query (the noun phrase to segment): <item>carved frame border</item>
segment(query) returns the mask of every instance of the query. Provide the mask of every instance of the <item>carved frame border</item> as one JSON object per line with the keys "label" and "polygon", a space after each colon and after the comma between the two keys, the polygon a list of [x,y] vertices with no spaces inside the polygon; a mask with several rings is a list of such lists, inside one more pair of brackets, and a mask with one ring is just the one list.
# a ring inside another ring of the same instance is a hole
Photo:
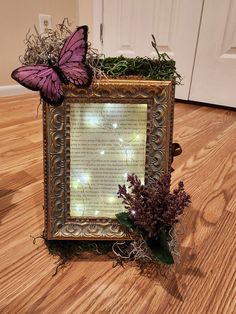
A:
{"label": "carved frame border", "polygon": [[108,79],[104,80],[96,81],[88,88],[84,89],[79,89],[72,86],[66,86],[64,90],[65,96],[64,102],[59,106],[53,106],[43,103],[43,127],[44,149],[44,195],[45,227],[44,234],[47,239],[60,240],[128,240],[133,237],[127,230],[120,225],[116,219],[88,217],[78,218],[70,217],[69,213],[70,193],[70,103],[77,102],[85,103],[92,102],[148,103],[147,135],[145,177],[145,182],[147,183],[152,181],[171,169],[172,151],[173,120],[174,100],[174,84],[170,81],[154,81],[135,79]]}

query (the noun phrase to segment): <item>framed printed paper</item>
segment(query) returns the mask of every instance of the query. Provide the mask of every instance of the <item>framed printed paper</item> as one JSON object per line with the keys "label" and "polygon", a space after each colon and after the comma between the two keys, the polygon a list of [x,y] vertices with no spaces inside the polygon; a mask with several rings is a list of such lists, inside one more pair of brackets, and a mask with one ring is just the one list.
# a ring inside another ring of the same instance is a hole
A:
{"label": "framed printed paper", "polygon": [[65,89],[65,101],[60,105],[55,107],[44,103],[44,150],[45,172],[45,238],[50,239],[108,240],[130,239],[132,235],[119,224],[115,217],[117,213],[123,210],[123,205],[117,197],[118,184],[125,184],[128,173],[135,173],[145,183],[151,182],[162,174],[170,171],[173,121],[173,87],[171,81],[128,80],[111,80],[107,79],[95,82],[87,89],[77,89],[70,86]]}

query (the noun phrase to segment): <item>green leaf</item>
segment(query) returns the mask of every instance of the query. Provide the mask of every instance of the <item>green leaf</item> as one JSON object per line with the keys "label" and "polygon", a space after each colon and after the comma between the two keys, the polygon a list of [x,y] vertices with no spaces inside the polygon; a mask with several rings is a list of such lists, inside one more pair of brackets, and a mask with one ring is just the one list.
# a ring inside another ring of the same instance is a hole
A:
{"label": "green leaf", "polygon": [[163,229],[159,231],[158,238],[156,239],[151,239],[147,241],[147,243],[151,250],[153,254],[161,263],[168,264],[174,264],[173,256],[172,255],[170,251],[167,239],[167,235],[166,233]]}
{"label": "green leaf", "polygon": [[129,228],[130,229],[135,229],[135,227],[132,221],[129,217],[128,212],[121,212],[117,214],[116,215],[116,216],[119,222],[123,225]]}

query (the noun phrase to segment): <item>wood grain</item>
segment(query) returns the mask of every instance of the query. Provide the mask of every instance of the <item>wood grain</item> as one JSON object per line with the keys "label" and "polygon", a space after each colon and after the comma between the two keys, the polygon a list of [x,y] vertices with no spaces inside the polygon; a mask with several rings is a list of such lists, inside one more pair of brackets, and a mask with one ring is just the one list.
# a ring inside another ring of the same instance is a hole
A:
{"label": "wood grain", "polygon": [[132,265],[121,268],[112,268],[112,261],[104,257],[92,257],[88,259],[79,259],[70,264],[53,277],[57,259],[49,255],[41,239],[34,245],[29,235],[37,236],[42,233],[43,225],[42,138],[41,114],[37,117],[36,113],[39,100],[36,95],[7,97],[0,99],[1,128],[0,133],[1,140],[0,151],[1,160],[0,195],[0,250],[1,254],[0,271],[0,313],[143,313],[236,313],[236,269],[235,265],[236,193],[236,112],[232,111],[180,103],[176,104],[174,139],[182,144],[183,154],[174,160],[173,186],[182,178],[185,182],[186,188],[192,196],[192,205],[187,211],[183,220],[184,235],[180,236],[181,263],[165,271],[166,277],[154,269],[147,269],[143,275]]}

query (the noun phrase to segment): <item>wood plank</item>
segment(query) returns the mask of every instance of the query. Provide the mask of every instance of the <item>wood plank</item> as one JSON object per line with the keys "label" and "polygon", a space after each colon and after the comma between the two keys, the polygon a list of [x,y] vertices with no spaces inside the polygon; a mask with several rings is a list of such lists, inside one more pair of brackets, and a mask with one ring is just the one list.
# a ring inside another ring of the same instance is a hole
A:
{"label": "wood plank", "polygon": [[41,115],[36,116],[38,97],[33,95],[26,95],[17,97],[5,97],[0,99],[1,128],[0,133],[1,140],[0,153],[1,159],[0,174],[0,250],[1,254],[0,273],[0,313],[7,313],[111,313],[228,313],[235,313],[236,307],[235,227],[236,187],[236,112],[181,103],[177,104],[175,110],[175,120],[174,139],[183,146],[183,154],[174,160],[173,187],[181,179],[185,180],[186,188],[192,197],[192,204],[183,218],[184,235],[180,236],[181,263],[165,270],[167,277],[161,276],[159,270],[149,269],[142,276],[133,265],[113,268],[110,258],[92,256],[88,259],[77,259],[53,277],[57,259],[49,255],[41,239],[34,245],[29,235],[39,235],[43,232],[42,135]]}

